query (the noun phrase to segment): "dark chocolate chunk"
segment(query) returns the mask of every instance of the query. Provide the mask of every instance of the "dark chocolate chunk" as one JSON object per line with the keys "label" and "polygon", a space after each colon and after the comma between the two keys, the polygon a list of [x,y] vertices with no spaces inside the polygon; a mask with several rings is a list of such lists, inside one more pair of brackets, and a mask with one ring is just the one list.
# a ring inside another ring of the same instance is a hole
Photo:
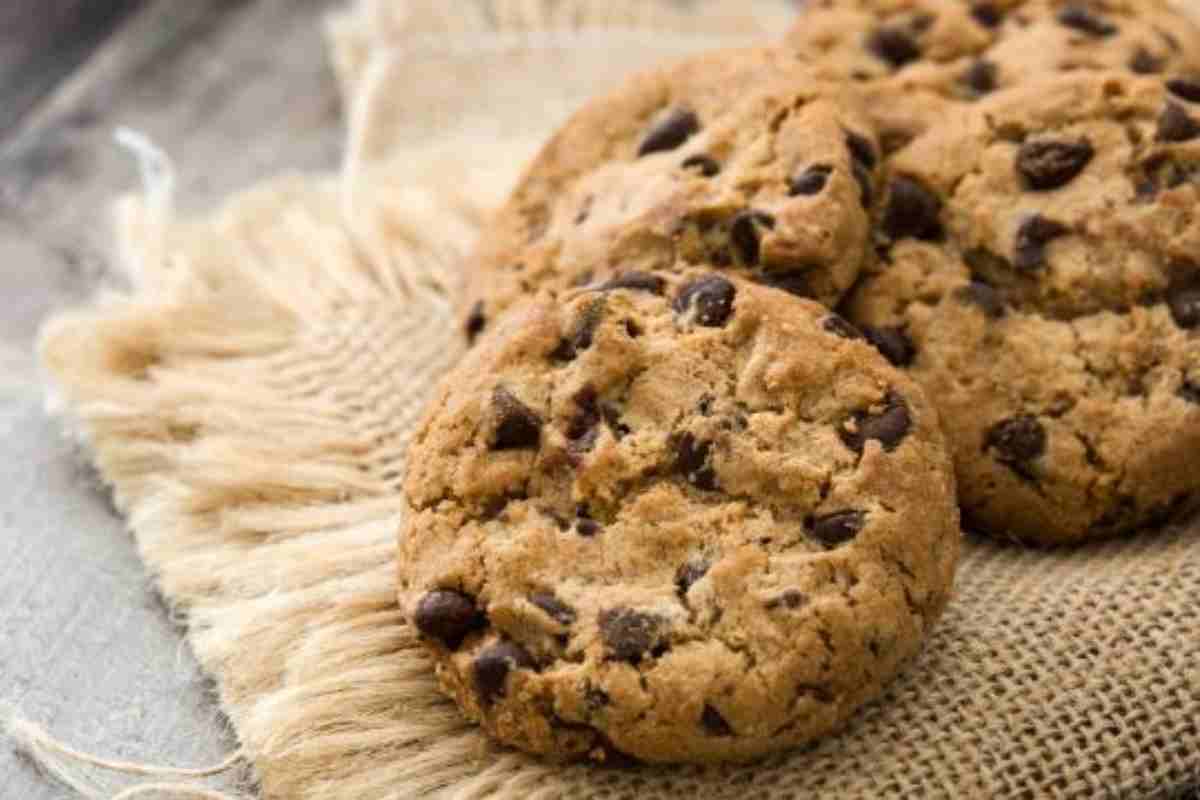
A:
{"label": "dark chocolate chunk", "polygon": [[971,283],[957,290],[955,296],[960,300],[968,304],[973,305],[981,309],[986,316],[992,319],[1001,319],[1005,314],[1004,302],[1000,294],[992,287],[985,283],[978,281],[972,281]]}
{"label": "dark chocolate chunk", "polygon": [[978,95],[984,95],[994,91],[997,85],[998,68],[994,63],[980,58],[974,62],[963,75],[963,83]]}
{"label": "dark chocolate chunk", "polygon": [[1129,63],[1129,67],[1132,72],[1143,75],[1160,73],[1164,66],[1164,60],[1154,55],[1144,47],[1140,47],[1134,54]]}
{"label": "dark chocolate chunk", "polygon": [[877,29],[868,37],[867,48],[878,57],[891,65],[894,69],[898,69],[920,58],[922,53],[919,45],[910,32],[901,27],[885,26]]}
{"label": "dark chocolate chunk", "polygon": [[484,706],[490,705],[505,695],[507,678],[511,671],[522,669],[532,669],[537,665],[531,655],[519,645],[510,641],[501,641],[490,646],[477,656],[473,665],[473,676],[476,689]]}
{"label": "dark chocolate chunk", "polygon": [[1171,287],[1167,293],[1167,302],[1174,321],[1180,328],[1189,329],[1195,329],[1200,326],[1200,285],[1181,285]]}
{"label": "dark chocolate chunk", "polygon": [[567,428],[566,435],[569,441],[569,446],[574,453],[585,453],[590,451],[594,445],[599,433],[599,425],[601,417],[595,390],[590,386],[586,386],[576,394],[574,401],[578,409],[577,413],[571,420]]}
{"label": "dark chocolate chunk", "polygon": [[822,326],[825,331],[844,339],[853,340],[858,340],[864,338],[863,334],[855,327],[844,318],[836,314],[831,314],[822,321]]}
{"label": "dark chocolate chunk", "polygon": [[864,528],[866,515],[863,511],[848,510],[825,515],[811,520],[810,531],[812,535],[828,549],[834,549],[854,539]]}
{"label": "dark chocolate chunk", "polygon": [[1178,396],[1190,403],[1200,405],[1200,384],[1185,380],[1178,391]]}
{"label": "dark chocolate chunk", "polygon": [[775,225],[775,218],[763,212],[752,210],[748,210],[739,213],[732,220],[729,240],[745,265],[755,265],[759,263],[761,246],[762,228],[773,229]]}
{"label": "dark chocolate chunk", "polygon": [[661,117],[649,130],[638,149],[638,158],[655,153],[673,150],[680,146],[700,130],[700,120],[694,112],[685,108],[676,108]]}
{"label": "dark chocolate chunk", "polygon": [[681,165],[683,169],[698,170],[701,175],[705,177],[713,177],[719,174],[721,170],[721,166],[717,161],[706,155],[694,155],[684,160]]}
{"label": "dark chocolate chunk", "polygon": [[664,620],[656,615],[640,612],[625,607],[601,612],[598,619],[601,637],[606,647],[609,660],[620,661],[635,665],[662,648],[662,631]]}
{"label": "dark chocolate chunk", "polygon": [[918,181],[908,177],[900,176],[892,180],[889,189],[889,199],[882,223],[883,231],[894,240],[910,237],[927,240],[938,240],[942,234],[942,227],[939,218],[942,205],[941,199]]}
{"label": "dark chocolate chunk", "polygon": [[690,588],[707,573],[711,565],[707,560],[692,560],[678,567],[675,578],[675,585],[678,593],[681,597],[687,594]]}
{"label": "dark chocolate chunk", "polygon": [[601,531],[602,527],[599,523],[589,518],[581,518],[576,521],[576,530],[578,534],[586,538],[592,538]]}
{"label": "dark chocolate chunk", "polygon": [[480,300],[472,308],[466,319],[464,326],[469,345],[473,345],[478,336],[484,331],[487,321],[484,311],[484,303]]}
{"label": "dark chocolate chunk", "polygon": [[601,410],[602,416],[605,422],[613,433],[614,437],[618,440],[631,433],[631,429],[621,421],[621,416],[620,411],[615,405],[602,405]]}
{"label": "dark chocolate chunk", "polygon": [[478,609],[474,598],[460,592],[451,590],[434,590],[424,595],[418,603],[413,616],[414,625],[423,635],[439,641],[450,650],[456,650],[470,633],[486,626],[486,616]]}
{"label": "dark chocolate chunk", "polygon": [[757,282],[768,287],[784,291],[799,297],[809,298],[813,296],[810,270],[804,269],[787,271],[773,271],[764,273],[757,278]]}
{"label": "dark chocolate chunk", "polygon": [[1059,23],[1067,27],[1095,37],[1107,37],[1118,33],[1118,28],[1100,16],[1093,13],[1083,3],[1072,3],[1061,10],[1057,17]]}
{"label": "dark chocolate chunk", "polygon": [[860,199],[863,208],[869,210],[873,204],[874,196],[871,174],[861,165],[855,164],[852,169],[852,174],[854,178],[859,185],[860,191]]}
{"label": "dark chocolate chunk", "polygon": [[862,326],[862,332],[865,338],[893,365],[901,368],[910,366],[914,361],[917,350],[902,327],[886,326],[877,327],[871,326]]}
{"label": "dark chocolate chunk", "polygon": [[498,421],[491,447],[497,451],[527,449],[537,449],[540,443],[542,421],[529,407],[525,405],[506,389],[501,387],[496,389],[493,395],[492,404]]}
{"label": "dark chocolate chunk", "polygon": [[785,607],[790,610],[795,610],[802,607],[808,603],[808,596],[797,590],[791,589],[785,591],[777,597],[767,601],[766,608],[772,610],[781,607]]}
{"label": "dark chocolate chunk", "polygon": [[839,429],[839,435],[844,444],[850,449],[861,454],[868,440],[878,440],[887,452],[894,451],[903,441],[911,430],[912,424],[911,414],[904,399],[894,392],[890,392],[885,399],[884,409],[877,413],[860,411],[853,414],[850,420]]}
{"label": "dark chocolate chunk", "polygon": [[972,4],[970,12],[972,17],[980,24],[988,28],[994,28],[999,26],[1003,19],[1001,11],[991,2],[977,2]]}
{"label": "dark chocolate chunk", "polygon": [[1168,102],[1158,121],[1156,140],[1160,142],[1173,143],[1189,141],[1200,137],[1200,123],[1191,117],[1180,104],[1172,102]]}
{"label": "dark chocolate chunk", "polygon": [[736,295],[736,289],[730,281],[717,275],[711,275],[689,283],[681,289],[674,303],[674,307],[677,312],[683,313],[695,306],[695,321],[700,325],[708,327],[723,327],[733,312],[733,306]]}
{"label": "dark chocolate chunk", "polygon": [[678,437],[676,445],[677,454],[675,468],[683,474],[688,482],[697,488],[706,491],[713,491],[717,489],[716,473],[709,461],[712,443],[707,441],[698,441],[690,432]]}
{"label": "dark chocolate chunk", "polygon": [[803,172],[791,179],[789,186],[789,196],[811,196],[816,195],[823,191],[833,170],[831,166],[824,164],[817,164],[809,167]]}
{"label": "dark chocolate chunk", "polygon": [[1026,218],[1019,227],[1016,235],[1013,265],[1018,269],[1025,271],[1032,271],[1045,267],[1045,249],[1047,244],[1070,233],[1070,229],[1062,223],[1035,214]]}
{"label": "dark chocolate chunk", "polygon": [[717,710],[710,705],[706,704],[701,717],[701,724],[707,734],[712,736],[721,737],[726,737],[734,735],[733,731],[728,723]]}
{"label": "dark chocolate chunk", "polygon": [[1167,80],[1166,86],[1169,91],[1176,96],[1190,103],[1200,103],[1200,78],[1194,79],[1182,78]]}
{"label": "dark chocolate chunk", "polygon": [[569,362],[577,358],[579,353],[591,347],[594,339],[594,334],[600,323],[603,315],[603,305],[600,301],[588,307],[572,332],[560,341],[559,345],[550,354],[551,360],[559,362]]}
{"label": "dark chocolate chunk", "polygon": [[638,271],[632,271],[621,274],[602,285],[598,290],[607,292],[625,289],[629,290],[646,292],[662,296],[666,282],[662,277],[649,273]]}
{"label": "dark chocolate chunk", "polygon": [[553,593],[535,593],[529,597],[530,602],[557,622],[565,626],[569,626],[575,622],[577,616],[575,610],[560,600]]}
{"label": "dark chocolate chunk", "polygon": [[874,144],[866,137],[852,131],[847,131],[845,141],[853,159],[858,163],[870,170],[876,166],[878,158]]}
{"label": "dark chocolate chunk", "polygon": [[1046,191],[1060,188],[1075,179],[1094,158],[1095,152],[1091,142],[1085,139],[1077,141],[1042,140],[1024,142],[1019,149],[1016,160],[1016,167],[1029,190]]}
{"label": "dark chocolate chunk", "polygon": [[985,447],[996,451],[999,460],[1014,465],[1026,465],[1045,454],[1047,435],[1043,426],[1034,416],[1022,415],[999,422],[991,427],[985,436]]}

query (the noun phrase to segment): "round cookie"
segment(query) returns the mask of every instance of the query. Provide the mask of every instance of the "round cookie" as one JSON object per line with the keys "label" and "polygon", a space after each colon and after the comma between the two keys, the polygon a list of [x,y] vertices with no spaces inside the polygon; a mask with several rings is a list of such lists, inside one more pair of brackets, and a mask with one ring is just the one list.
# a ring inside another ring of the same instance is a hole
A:
{"label": "round cookie", "polygon": [[869,219],[879,147],[861,109],[844,86],[816,83],[798,62],[777,50],[758,48],[707,54],[676,65],[636,76],[613,94],[591,101],[560,130],[539,154],[505,206],[485,230],[473,260],[475,293],[468,298],[467,334],[474,337],[506,309],[540,291],[559,292],[616,270],[683,270],[707,263],[833,306],[853,284],[869,251]]}
{"label": "round cookie", "polygon": [[557,759],[666,762],[747,760],[828,734],[874,697],[914,653],[948,601],[960,541],[953,479],[936,414],[914,383],[885,362],[846,321],[815,304],[713,271],[684,274],[629,273],[508,314],[443,382],[411,447],[405,490],[410,507],[398,544],[400,604],[434,654],[441,684],[467,714],[500,741]]}
{"label": "round cookie", "polygon": [[1073,73],[1019,89],[997,92],[891,156],[877,237],[883,256],[843,309],[896,364],[905,365],[936,403],[955,458],[963,514],[970,527],[1035,543],[1069,543],[1119,534],[1162,521],[1195,502],[1200,486],[1200,224],[1200,85],[1121,72]]}
{"label": "round cookie", "polygon": [[998,90],[1012,88],[1056,74],[1077,71],[1126,71],[1133,74],[1184,77],[1200,74],[1200,29],[1197,14],[1188,14],[1166,0],[811,0],[782,45],[823,77],[861,82],[878,90],[869,108],[892,114],[885,106],[906,106],[908,92],[922,88],[953,99],[972,101]]}

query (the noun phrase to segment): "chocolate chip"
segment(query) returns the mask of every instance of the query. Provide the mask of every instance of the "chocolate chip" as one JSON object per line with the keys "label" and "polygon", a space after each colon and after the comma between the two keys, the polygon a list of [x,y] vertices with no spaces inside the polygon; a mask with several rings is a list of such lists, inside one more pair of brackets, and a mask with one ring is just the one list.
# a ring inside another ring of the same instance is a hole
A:
{"label": "chocolate chip", "polygon": [[535,593],[529,597],[530,602],[535,606],[543,611],[555,621],[565,626],[569,626],[575,622],[577,616],[575,610],[564,603],[551,593]]}
{"label": "chocolate chip", "polygon": [[469,345],[473,345],[478,336],[484,331],[487,321],[484,312],[484,305],[482,301],[478,301],[472,308],[468,315],[464,326]]}
{"label": "chocolate chip", "polygon": [[706,491],[713,491],[717,490],[716,474],[709,461],[712,443],[707,441],[699,441],[690,433],[684,433],[676,442],[676,457],[675,468],[684,475],[687,481],[697,488]]}
{"label": "chocolate chip", "polygon": [[661,640],[664,620],[660,617],[626,608],[602,611],[598,618],[601,637],[608,652],[608,659],[637,665],[646,657],[660,651],[663,646]]}
{"label": "chocolate chip", "polygon": [[912,424],[911,414],[904,399],[894,392],[890,392],[886,397],[884,410],[878,413],[855,412],[849,421],[839,429],[839,435],[844,444],[850,449],[861,454],[868,440],[878,440],[882,445],[884,450],[888,452],[894,451],[903,441],[911,430]]}
{"label": "chocolate chip", "polygon": [[684,169],[694,169],[699,171],[702,176],[707,177],[713,177],[719,174],[721,170],[720,164],[709,156],[703,155],[694,155],[684,160],[680,166]]}
{"label": "chocolate chip", "polygon": [[589,349],[593,343],[594,334],[600,323],[603,315],[603,305],[600,301],[588,307],[572,332],[560,341],[559,345],[550,354],[551,360],[559,362],[569,362],[575,360],[580,352]]}
{"label": "chocolate chip", "polygon": [[1143,47],[1139,47],[1129,62],[1129,69],[1138,75],[1155,74],[1161,72],[1164,66],[1164,60],[1155,56],[1149,51]]}
{"label": "chocolate chip", "polygon": [[1020,225],[1017,231],[1013,264],[1018,270],[1032,271],[1045,267],[1045,249],[1047,244],[1070,233],[1070,229],[1062,223],[1035,214],[1027,217]]}
{"label": "chocolate chip", "polygon": [[692,560],[680,566],[677,570],[675,577],[675,584],[677,592],[680,597],[684,596],[697,581],[704,577],[710,568],[710,563],[706,560]]}
{"label": "chocolate chip", "polygon": [[491,446],[494,451],[529,449],[537,449],[540,443],[542,421],[529,407],[525,405],[505,388],[497,388],[493,395],[492,403],[494,411],[499,419]]}
{"label": "chocolate chip", "polygon": [[631,429],[621,421],[621,416],[620,411],[616,406],[610,405],[602,405],[601,412],[604,421],[613,433],[614,437],[619,441],[631,433]]}
{"label": "chocolate chip", "polygon": [[1060,188],[1075,179],[1093,159],[1095,152],[1090,141],[1084,139],[1077,141],[1038,140],[1026,142],[1019,148],[1015,166],[1029,190],[1044,191]]}
{"label": "chocolate chip", "polygon": [[871,326],[862,326],[862,332],[865,338],[893,365],[901,368],[910,366],[914,361],[916,354],[916,349],[903,328],[888,326],[877,327]]}
{"label": "chocolate chip", "polygon": [[417,604],[413,618],[414,625],[423,635],[439,641],[450,650],[456,650],[470,633],[486,626],[486,616],[478,609],[474,598],[457,591],[447,590],[434,590],[424,595]]}
{"label": "chocolate chip", "polygon": [[963,81],[976,95],[983,95],[994,91],[997,85],[997,66],[992,62],[980,58],[971,65],[963,76]]}
{"label": "chocolate chip", "polygon": [[824,164],[819,164],[808,167],[805,171],[791,179],[789,186],[789,196],[811,196],[816,195],[823,191],[833,170],[831,166]]}
{"label": "chocolate chip", "polygon": [[1168,289],[1167,302],[1172,316],[1175,322],[1180,328],[1193,329],[1200,327],[1200,286],[1193,285],[1189,286],[1175,286]]}
{"label": "chocolate chip", "polygon": [[909,32],[899,27],[885,26],[877,29],[868,38],[867,47],[871,52],[881,59],[889,63],[894,69],[898,69],[920,58],[921,54],[920,46]]}
{"label": "chocolate chip", "polygon": [[694,112],[685,108],[677,108],[670,111],[656,122],[648,132],[639,147],[637,155],[641,157],[655,153],[676,149],[700,130],[700,120]]}
{"label": "chocolate chip", "polygon": [[831,314],[822,321],[822,328],[827,332],[844,339],[853,340],[858,340],[864,338],[862,333],[844,318],[835,314]]}
{"label": "chocolate chip", "polygon": [[861,532],[865,525],[865,513],[857,510],[848,510],[834,513],[815,518],[811,522],[810,533],[828,549],[834,549],[852,540]]}
{"label": "chocolate chip", "polygon": [[719,737],[727,737],[733,735],[733,731],[727,721],[723,718],[719,712],[710,705],[706,704],[701,717],[701,724],[708,735]]}
{"label": "chocolate chip", "polygon": [[970,12],[973,18],[981,25],[988,28],[994,28],[999,26],[1002,21],[1002,13],[992,2],[976,2],[971,7]]}
{"label": "chocolate chip", "polygon": [[599,287],[598,291],[610,292],[622,289],[636,291],[641,291],[661,296],[665,286],[665,281],[662,277],[649,273],[637,271],[631,271],[619,275]]}
{"label": "chocolate chip", "polygon": [[985,448],[996,450],[998,459],[1006,463],[1017,465],[1024,465],[1042,456],[1046,450],[1047,437],[1044,427],[1034,416],[1023,415],[999,422],[989,429],[985,438]]}
{"label": "chocolate chip", "polygon": [[797,590],[792,589],[784,592],[779,596],[768,601],[765,605],[768,610],[772,610],[781,607],[785,607],[790,610],[794,610],[800,608],[808,603],[808,596]]}
{"label": "chocolate chip", "polygon": [[1167,81],[1166,86],[1169,91],[1176,96],[1190,103],[1200,103],[1200,79],[1190,79],[1180,78]]}
{"label": "chocolate chip", "polygon": [[761,240],[761,233],[760,228],[771,229],[775,228],[775,219],[771,215],[755,210],[747,210],[736,215],[732,221],[730,231],[730,241],[744,264],[749,265],[758,264],[760,258]]}
{"label": "chocolate chip", "polygon": [[1185,380],[1178,391],[1178,396],[1190,403],[1200,405],[1200,384]]}
{"label": "chocolate chip", "polygon": [[1107,37],[1118,33],[1118,28],[1101,17],[1092,13],[1083,4],[1073,3],[1061,9],[1057,17],[1059,23],[1069,28],[1097,37]]}
{"label": "chocolate chip", "polygon": [[802,298],[810,298],[814,295],[811,286],[811,275],[810,270],[803,269],[799,270],[767,272],[757,278],[757,282],[768,287],[781,290]]}
{"label": "chocolate chip", "polygon": [[1156,137],[1157,142],[1175,143],[1189,141],[1200,136],[1200,124],[1188,114],[1182,106],[1169,101],[1158,120],[1158,127]]}
{"label": "chocolate chip", "polygon": [[858,164],[855,164],[852,169],[852,174],[857,183],[859,184],[861,205],[865,209],[870,209],[873,204],[874,196],[871,175],[865,168]]}
{"label": "chocolate chip", "polygon": [[695,305],[695,319],[697,324],[707,327],[721,327],[725,325],[732,314],[737,290],[729,280],[716,275],[711,275],[694,281],[684,286],[680,291],[674,303],[674,310],[683,314]]}
{"label": "chocolate chip", "polygon": [[602,526],[594,520],[586,518],[581,518],[576,521],[576,530],[579,535],[588,538],[592,538],[602,530]]}
{"label": "chocolate chip", "polygon": [[483,705],[490,705],[505,695],[507,678],[511,671],[519,669],[532,669],[537,665],[531,655],[519,645],[510,641],[501,641],[490,646],[477,656],[473,665],[473,676],[476,689]]}
{"label": "chocolate chip", "polygon": [[874,145],[866,136],[847,130],[845,140],[847,147],[855,161],[868,169],[874,169],[877,163],[877,154]]}
{"label": "chocolate chip", "polygon": [[882,223],[883,231],[894,240],[910,237],[927,240],[938,240],[943,233],[939,217],[942,205],[940,198],[915,179],[899,176],[890,183],[888,204]]}
{"label": "chocolate chip", "polygon": [[574,401],[578,410],[568,425],[566,433],[571,451],[578,454],[590,452],[598,438],[601,415],[597,403],[597,396],[595,390],[590,386],[586,386],[576,394]]}
{"label": "chocolate chip", "polygon": [[1003,317],[1005,312],[1004,303],[1000,294],[992,287],[980,281],[972,281],[971,283],[958,289],[955,294],[958,299],[966,303],[977,307],[982,310],[987,317],[993,319],[999,319]]}

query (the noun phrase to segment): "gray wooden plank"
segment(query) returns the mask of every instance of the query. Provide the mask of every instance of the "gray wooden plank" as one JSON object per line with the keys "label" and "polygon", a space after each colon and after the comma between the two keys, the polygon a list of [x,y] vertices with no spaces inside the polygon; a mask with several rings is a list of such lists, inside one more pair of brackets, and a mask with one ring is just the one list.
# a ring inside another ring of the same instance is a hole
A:
{"label": "gray wooden plank", "polygon": [[14,125],[61,80],[75,70],[132,13],[144,4],[144,0],[41,0],[41,2],[13,2],[0,4],[0,136]]}
{"label": "gray wooden plank", "polygon": [[[132,160],[111,142],[119,124],[141,130],[178,158],[180,192],[191,208],[209,206],[231,191],[288,168],[334,168],[342,141],[336,87],[325,60],[319,21],[335,0],[207,0],[201,4],[157,0],[140,11],[77,72],[27,114],[19,127],[0,143],[0,438],[5,458],[0,460],[0,702],[16,702],[29,717],[75,745],[120,758],[193,766],[218,762],[232,744],[205,680],[149,583],[132,542],[56,422],[45,418],[31,352],[38,326],[48,313],[84,300],[111,273],[107,207],[114,194],[137,188]],[[24,800],[65,800],[71,793],[45,779],[5,744],[0,746],[0,797]]]}

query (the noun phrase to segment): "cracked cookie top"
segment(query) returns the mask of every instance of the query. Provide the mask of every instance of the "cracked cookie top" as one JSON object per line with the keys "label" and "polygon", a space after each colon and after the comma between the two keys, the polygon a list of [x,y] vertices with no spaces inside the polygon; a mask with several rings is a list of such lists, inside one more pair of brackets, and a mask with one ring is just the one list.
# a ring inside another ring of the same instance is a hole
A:
{"label": "cracked cookie top", "polygon": [[809,62],[822,77],[846,79],[877,88],[884,105],[904,105],[904,93],[918,88],[957,100],[974,102],[998,90],[1013,88],[1057,74],[1082,71],[1116,71],[1167,78],[1195,76],[1200,69],[1200,31],[1194,19],[1163,0],[811,0],[785,38],[784,49]]}
{"label": "cracked cookie top", "polygon": [[506,317],[444,382],[412,446],[405,487],[410,509],[399,542],[401,605],[438,660],[440,681],[467,713],[501,741],[563,759],[678,761],[744,760],[801,743],[834,729],[883,686],[915,651],[948,599],[959,538],[953,480],[935,412],[915,384],[883,360],[855,328],[817,304],[711,270],[680,274],[624,272]]}
{"label": "cracked cookie top", "polygon": [[888,158],[877,242],[880,258],[844,309],[894,362],[908,368],[938,405],[956,459],[963,512],[975,528],[1041,543],[1073,542],[1118,534],[1163,520],[1193,503],[1200,488],[1200,465],[1193,456],[1200,444],[1200,190],[1200,82],[1119,72],[1074,73],[998,93],[931,128]]}
{"label": "cracked cookie top", "polygon": [[510,306],[537,292],[557,293],[620,270],[682,270],[708,265],[834,306],[852,285],[869,251],[869,209],[874,199],[880,146],[861,109],[843,86],[816,82],[801,64],[779,50],[760,48],[711,53],[631,78],[622,88],[585,106],[547,144],[484,234],[472,262],[478,273],[466,328],[472,338]]}

